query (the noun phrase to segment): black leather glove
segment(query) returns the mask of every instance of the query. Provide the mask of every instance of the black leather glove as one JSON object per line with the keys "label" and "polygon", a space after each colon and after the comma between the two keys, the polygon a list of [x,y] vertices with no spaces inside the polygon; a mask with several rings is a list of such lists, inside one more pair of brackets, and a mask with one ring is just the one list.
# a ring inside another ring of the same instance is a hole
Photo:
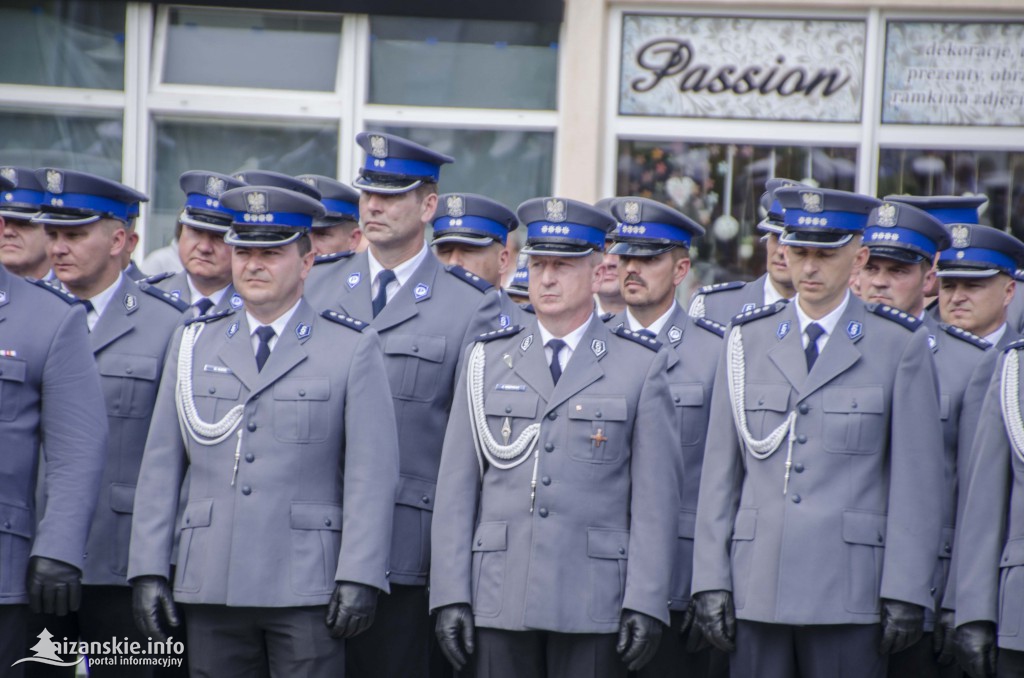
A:
{"label": "black leather glove", "polygon": [[638,671],[652,659],[659,645],[664,625],[658,620],[642,613],[631,610],[623,610],[620,621],[617,647],[616,649],[629,671]]}
{"label": "black leather glove", "polygon": [[472,609],[469,604],[458,603],[442,607],[438,611],[435,633],[443,653],[457,671],[461,671],[467,663],[469,657],[474,651],[474,635],[475,627]]}
{"label": "black leather glove", "polygon": [[31,610],[35,613],[44,613],[64,616],[70,611],[78,610],[81,598],[81,571],[72,565],[56,560],[39,556],[32,556],[29,561],[27,576],[27,586]]}
{"label": "black leather glove", "polygon": [[963,669],[973,678],[993,678],[996,674],[996,657],[997,653],[995,624],[979,620],[961,625],[957,628],[953,640],[958,661]]}
{"label": "black leather glove", "polygon": [[700,592],[694,595],[695,607],[695,621],[700,630],[711,645],[725,652],[735,651],[736,622],[733,601],[731,592],[722,590]]}
{"label": "black leather glove", "polygon": [[167,641],[167,635],[161,622],[160,615],[161,611],[168,624],[172,627],[178,627],[180,622],[170,586],[164,576],[146,575],[131,579],[132,593],[132,611],[136,626],[145,635],[159,641]]}
{"label": "black leather glove", "polygon": [[886,655],[901,652],[920,640],[923,634],[924,618],[924,608],[918,605],[894,600],[883,599],[881,610],[882,639],[880,649],[881,654]]}
{"label": "black leather glove", "polygon": [[680,636],[683,642],[686,651],[692,653],[698,652],[708,646],[708,643],[695,622],[696,607],[693,599],[691,598],[683,616],[682,622],[679,629]]}
{"label": "black leather glove", "polygon": [[328,604],[325,622],[333,638],[352,638],[367,630],[372,624],[374,620],[378,594],[378,589],[365,584],[343,581],[339,581],[336,585]]}
{"label": "black leather glove", "polygon": [[933,634],[933,647],[937,663],[942,666],[949,666],[955,659],[954,635],[955,631],[955,614],[953,610],[941,609],[937,612]]}

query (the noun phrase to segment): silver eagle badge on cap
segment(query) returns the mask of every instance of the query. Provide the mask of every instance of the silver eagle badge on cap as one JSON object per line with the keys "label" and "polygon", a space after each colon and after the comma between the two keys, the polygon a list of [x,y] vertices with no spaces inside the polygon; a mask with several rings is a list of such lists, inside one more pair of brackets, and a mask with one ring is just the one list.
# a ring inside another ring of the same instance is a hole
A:
{"label": "silver eagle badge on cap", "polygon": [[17,174],[14,168],[10,167],[4,167],[0,169],[0,176],[2,176],[9,181],[16,182]]}
{"label": "silver eagle badge on cap", "polygon": [[208,196],[219,199],[226,189],[226,185],[223,179],[213,176],[207,176],[205,191]]}
{"label": "silver eagle badge on cap", "polygon": [[885,203],[878,208],[877,224],[882,227],[892,227],[896,226],[897,220],[898,210],[897,206],[891,203]]}
{"label": "silver eagle badge on cap", "polygon": [[803,192],[799,195],[801,195],[803,210],[810,213],[820,213],[822,210],[822,197],[819,193]]}
{"label": "silver eagle badge on cap", "polygon": [[446,202],[446,209],[450,217],[458,218],[465,215],[465,204],[461,195],[452,195],[447,197]]}
{"label": "silver eagle badge on cap", "polygon": [[51,193],[63,193],[63,175],[61,171],[51,169],[46,171],[47,191]]}
{"label": "silver eagle badge on cap", "polygon": [[950,230],[952,243],[952,247],[958,249],[964,249],[970,246],[970,229],[965,225],[961,224],[957,224],[952,226]]}
{"label": "silver eagle badge on cap", "polygon": [[624,222],[630,224],[638,224],[641,218],[641,204],[637,201],[627,201],[624,205]]}
{"label": "silver eagle badge on cap", "polygon": [[299,179],[305,184],[315,188],[317,187],[317,181],[315,177],[310,176],[306,176]]}
{"label": "silver eagle badge on cap", "polygon": [[387,140],[385,137],[378,135],[372,135],[370,138],[370,153],[374,158],[383,159],[388,157]]}
{"label": "silver eagle badge on cap", "polygon": [[557,199],[550,199],[545,202],[545,213],[547,221],[556,222],[563,222],[566,218],[566,205],[564,201]]}
{"label": "silver eagle badge on cap", "polygon": [[261,192],[251,192],[246,194],[247,211],[251,214],[264,214],[267,210],[267,197],[265,193]]}

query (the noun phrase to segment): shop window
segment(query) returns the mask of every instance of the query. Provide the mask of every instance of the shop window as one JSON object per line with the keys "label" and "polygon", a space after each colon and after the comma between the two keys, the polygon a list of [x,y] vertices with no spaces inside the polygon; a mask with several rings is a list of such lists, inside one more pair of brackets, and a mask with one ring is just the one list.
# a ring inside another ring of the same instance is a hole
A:
{"label": "shop window", "polygon": [[58,167],[89,172],[115,180],[121,181],[122,135],[121,113],[108,117],[93,117],[55,114],[43,112],[0,112],[0,156],[5,164],[32,167]]}

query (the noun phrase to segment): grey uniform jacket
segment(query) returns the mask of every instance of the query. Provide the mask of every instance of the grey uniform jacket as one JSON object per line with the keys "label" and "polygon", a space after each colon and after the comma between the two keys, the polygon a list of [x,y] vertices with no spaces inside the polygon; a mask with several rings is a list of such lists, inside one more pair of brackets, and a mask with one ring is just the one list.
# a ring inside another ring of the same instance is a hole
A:
{"label": "grey uniform jacket", "polygon": [[183,329],[178,329],[171,347],[141,470],[128,576],[168,575],[181,483],[187,467],[190,472],[189,500],[181,519],[181,539],[174,584],[174,597],[179,602],[260,607],[325,605],[337,581],[354,581],[388,591],[387,565],[398,464],[393,412],[376,333],[353,321],[340,325],[319,315],[303,300],[278,339],[262,371],[257,371],[246,315],[229,311],[196,322],[204,326],[197,340],[190,372],[197,414],[208,423],[220,421],[233,407],[243,407],[239,425],[220,443],[200,445],[188,432],[183,440],[175,403],[175,386]]}
{"label": "grey uniform jacket", "polygon": [[531,425],[540,424],[535,451],[521,464],[508,470],[487,466],[482,476],[469,419],[466,374],[460,378],[445,440],[433,527],[430,608],[459,603],[472,604],[477,626],[510,630],[543,630],[570,633],[615,633],[624,607],[668,622],[668,596],[675,551],[679,494],[677,428],[665,425],[674,415],[666,372],[669,354],[654,342],[619,336],[594,316],[556,386],[552,380],[536,320],[497,332],[484,346],[483,408],[489,433],[500,442],[507,422],[513,442]]}
{"label": "grey uniform jacket", "polygon": [[[179,299],[187,304],[191,304],[195,301],[191,298],[191,290],[189,286],[186,271],[180,271],[171,275],[163,274],[152,276],[144,281],[153,285]],[[242,298],[235,292],[234,285],[230,284],[218,303],[211,308],[208,314],[216,313],[228,308],[235,310],[241,309],[243,305]]]}
{"label": "grey uniform jacket", "polygon": [[[656,337],[669,351],[667,377],[680,439],[681,465],[680,505],[676,546],[677,550],[670,595],[671,610],[685,610],[689,601],[692,576],[693,544],[698,494],[715,373],[722,344],[721,340],[725,327],[706,319],[692,319],[677,303],[670,317]],[[606,322],[610,328],[629,327],[624,311]]]}
{"label": "grey uniform jacket", "polygon": [[[98,372],[88,342],[84,309],[65,293],[46,290],[15,276],[0,266],[0,467],[0,604],[27,603],[26,574],[29,555],[43,556],[82,568],[90,519],[96,504],[107,448],[107,427]],[[36,479],[41,445],[47,460],[41,486],[50,499],[37,517],[35,501]]]}
{"label": "grey uniform jacket", "polygon": [[123,275],[119,286],[89,335],[89,341],[99,369],[109,430],[108,452],[99,499],[89,532],[83,583],[95,585],[126,585],[129,543],[136,484],[162,372],[166,351],[175,327],[180,323],[184,305],[175,300],[142,291],[137,283]]}
{"label": "grey uniform jacket", "polygon": [[[1001,403],[1004,363],[1012,353],[1019,359],[1024,342],[1019,342],[1001,354],[985,399],[972,455],[973,459],[964,508],[958,527],[956,625],[977,621],[997,622],[998,628],[998,647],[1024,652],[1024,517],[1024,461],[1010,443]],[[1019,379],[1016,388],[1009,388],[1007,393],[1017,398],[1016,407],[1008,407],[1012,428],[1020,432],[1021,385]]]}
{"label": "grey uniform jacket", "polygon": [[[881,597],[932,607],[931,583],[941,533],[942,441],[933,360],[919,321],[869,306],[853,296],[809,375],[795,307],[781,302],[736,319],[726,338],[715,386],[698,506],[693,591],[732,590],[738,618],[760,622],[798,625],[819,624],[878,623]],[[759,460],[738,440],[728,376],[729,346],[737,330],[742,331],[745,362],[744,390],[736,399],[754,440],[764,439],[791,417],[794,429],[766,459]],[[792,456],[787,487],[787,452],[792,445]]]}
{"label": "grey uniform jacket", "polygon": [[[465,346],[477,335],[498,325],[499,299],[493,287],[459,267],[447,269],[430,253],[377,317],[369,323],[379,333],[398,426],[401,477],[396,501],[391,556],[391,582],[406,585],[425,585],[429,568],[431,516],[444,433],[452,401],[457,367]],[[307,284],[307,300],[317,310],[332,309],[360,319],[372,319],[371,283],[367,253],[363,252],[330,264],[315,266]]]}
{"label": "grey uniform jacket", "polygon": [[688,312],[692,317],[699,318],[704,317],[726,326],[734,315],[765,306],[765,286],[767,279],[767,272],[755,280],[748,282],[736,281],[704,286],[698,289],[693,298]]}

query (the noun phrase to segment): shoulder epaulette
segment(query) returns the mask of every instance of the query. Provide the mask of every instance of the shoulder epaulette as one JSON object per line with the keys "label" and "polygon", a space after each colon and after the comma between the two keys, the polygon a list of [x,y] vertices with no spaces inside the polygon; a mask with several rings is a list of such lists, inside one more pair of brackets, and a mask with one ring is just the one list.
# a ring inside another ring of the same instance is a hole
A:
{"label": "shoulder epaulette", "polygon": [[226,308],[220,311],[213,312],[193,318],[187,319],[184,323],[184,325],[189,325],[198,322],[206,323],[216,321],[233,314],[234,310],[230,308]]}
{"label": "shoulder epaulette", "polygon": [[185,312],[191,305],[183,301],[177,296],[174,295],[150,284],[139,284],[140,289],[147,294],[160,300],[176,308],[180,312]]}
{"label": "shoulder epaulette", "polygon": [[646,336],[628,329],[623,325],[612,330],[612,333],[623,338],[630,340],[654,351],[659,350],[662,346],[661,342],[654,338]]}
{"label": "shoulder epaulette", "polygon": [[449,265],[444,267],[447,272],[466,283],[476,288],[482,292],[486,292],[493,289],[493,285],[475,274],[460,266],[454,265]]}
{"label": "shoulder epaulette", "polygon": [[25,279],[29,282],[35,285],[51,292],[69,304],[79,301],[77,297],[71,294],[61,287],[46,280],[27,277]]}
{"label": "shoulder epaulette", "polygon": [[354,251],[349,250],[315,256],[314,265],[318,265],[337,261],[348,258],[354,255]]}
{"label": "shoulder epaulette", "polygon": [[534,306],[530,303],[526,303],[524,304],[520,304],[519,306],[521,310],[527,313],[535,315],[535,311]]}
{"label": "shoulder epaulette", "polygon": [[599,319],[603,322],[607,323],[610,320],[615,317],[616,314],[611,312],[607,312],[599,315]]}
{"label": "shoulder epaulette", "polygon": [[777,302],[757,308],[735,315],[731,321],[733,325],[741,325],[757,319],[770,316],[781,311],[787,306],[787,302],[777,301]]}
{"label": "shoulder epaulette", "polygon": [[173,276],[176,273],[167,271],[169,272],[164,272],[145,277],[137,281],[140,284],[144,283],[151,285],[155,284]]}
{"label": "shoulder epaulette", "polygon": [[729,281],[731,282],[726,282],[703,286],[698,290],[698,294],[710,294],[744,287],[746,283],[742,281]]}
{"label": "shoulder epaulette", "polygon": [[336,312],[332,310],[326,310],[321,313],[321,316],[331,321],[357,331],[361,332],[370,325],[366,322]]}
{"label": "shoulder epaulette", "polygon": [[713,333],[719,337],[724,337],[726,332],[727,326],[721,324],[707,318],[694,318],[694,323],[699,327]]}
{"label": "shoulder epaulette", "polygon": [[514,335],[520,332],[523,328],[522,326],[513,324],[507,327],[494,330],[478,335],[474,338],[474,341],[479,342],[485,342]]}
{"label": "shoulder epaulette", "polygon": [[1024,338],[1015,341],[1005,347],[1003,351],[1008,353],[1012,350],[1017,350],[1024,349]]}
{"label": "shoulder epaulette", "polygon": [[882,317],[897,323],[912,331],[916,330],[923,322],[914,315],[885,304],[868,304],[868,309],[875,314]]}
{"label": "shoulder epaulette", "polygon": [[948,334],[967,343],[971,344],[985,351],[993,345],[990,342],[968,331],[942,322],[939,326]]}

